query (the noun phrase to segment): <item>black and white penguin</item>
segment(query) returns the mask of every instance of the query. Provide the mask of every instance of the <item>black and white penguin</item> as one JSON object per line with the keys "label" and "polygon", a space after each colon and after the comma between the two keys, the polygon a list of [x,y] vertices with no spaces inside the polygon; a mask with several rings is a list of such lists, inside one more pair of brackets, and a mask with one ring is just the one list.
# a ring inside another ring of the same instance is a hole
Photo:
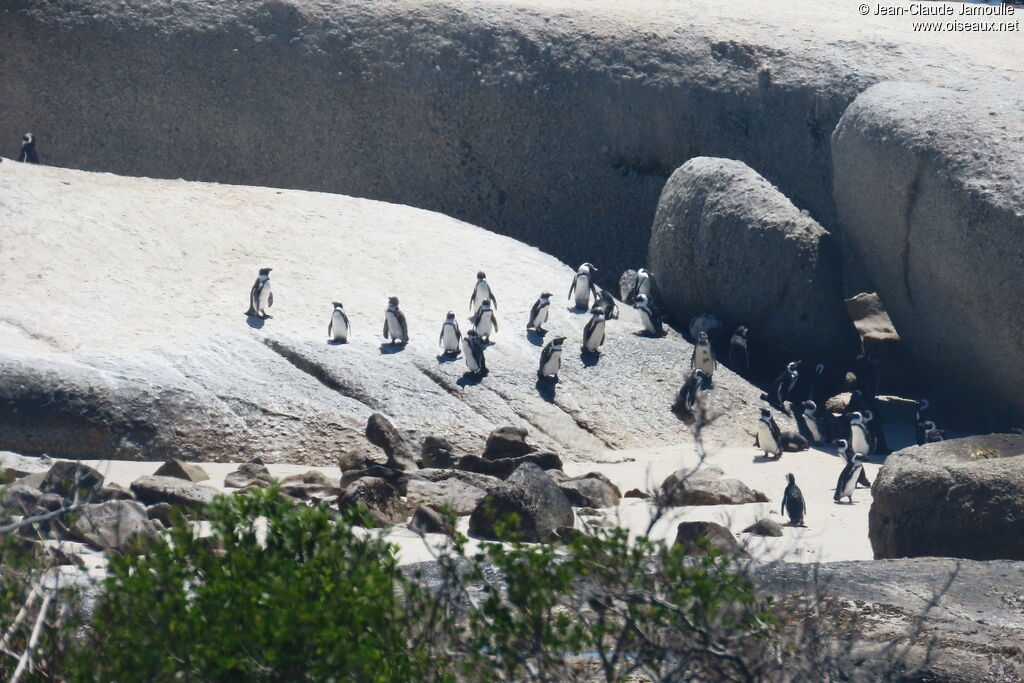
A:
{"label": "black and white penguin", "polygon": [[575,294],[575,308],[585,310],[590,308],[590,297],[591,293],[597,294],[595,285],[593,281],[594,274],[598,271],[591,263],[583,263],[579,268],[574,278],[568,294],[568,299],[573,299]]}
{"label": "black and white penguin", "polygon": [[498,331],[498,323],[489,299],[484,299],[473,317],[470,319],[473,324],[473,328],[483,342],[488,342],[490,334]]}
{"label": "black and white penguin", "polygon": [[645,296],[648,301],[653,301],[655,288],[654,285],[654,278],[652,273],[644,268],[640,268],[637,272],[637,276],[629,295],[630,302],[635,302],[640,295]]}
{"label": "black and white penguin", "polygon": [[36,142],[34,134],[30,132],[24,135],[22,139],[18,160],[19,162],[39,163],[38,153],[36,149]]}
{"label": "black and white penguin", "polygon": [[934,430],[934,422],[930,422],[928,415],[928,410],[930,405],[928,399],[922,399],[918,402],[915,417],[915,433],[917,445],[923,445],[926,441],[926,434],[927,432],[926,423],[930,423]]}
{"label": "black and white penguin", "polygon": [[488,374],[485,361],[484,354],[485,346],[477,333],[474,329],[470,329],[462,339],[462,347],[467,367],[470,373],[480,376]]}
{"label": "black and white penguin", "polygon": [[797,452],[804,451],[809,449],[809,443],[807,439],[798,432],[787,430],[781,431],[781,441],[782,447],[785,452]]}
{"label": "black and white penguin", "polygon": [[863,463],[865,456],[864,454],[855,452],[847,461],[839,476],[833,500],[837,503],[841,502],[842,497],[848,498],[850,503],[853,504],[853,495],[856,489],[856,486],[863,473]]}
{"label": "black and white penguin", "polygon": [[399,298],[391,296],[388,301],[388,306],[385,312],[385,318],[383,330],[383,338],[390,339],[392,344],[398,343],[405,344],[409,341],[408,328],[405,316],[399,308]]}
{"label": "black and white penguin", "polygon": [[656,309],[646,294],[639,294],[635,299],[633,306],[639,311],[644,327],[644,331],[650,335],[660,337],[666,334],[659,311]]}
{"label": "black and white penguin", "polygon": [[597,353],[600,347],[604,342],[605,338],[605,315],[603,309],[595,306],[591,311],[591,318],[587,323],[584,329],[583,342],[583,348],[584,352]]}
{"label": "black and white penguin", "polygon": [[783,450],[781,430],[768,409],[761,409],[761,416],[758,421],[755,445],[764,451],[766,457],[774,456],[777,459],[781,458]]}
{"label": "black and white penguin", "polygon": [[266,309],[273,305],[273,295],[269,275],[272,269],[270,268],[261,268],[257,278],[250,291],[250,305],[246,315],[258,317],[266,319],[272,317],[266,313]]}
{"label": "black and white penguin", "polygon": [[476,311],[484,300],[489,300],[496,311],[497,306],[497,302],[489,285],[486,280],[486,274],[482,271],[477,272],[477,281],[474,287],[470,302],[470,311]]}
{"label": "black and white penguin", "polygon": [[672,406],[673,412],[685,416],[693,416],[697,414],[697,409],[700,403],[700,395],[704,389],[705,379],[703,372],[699,369],[694,369],[685,381],[679,390]]}
{"label": "black and white penguin", "polygon": [[459,351],[462,337],[454,312],[449,311],[443,323],[439,337],[439,346],[441,346],[443,355],[457,355]]}
{"label": "black and white penguin", "polygon": [[738,374],[743,375],[749,372],[750,366],[750,362],[748,346],[748,328],[743,325],[739,325],[730,339],[729,364],[730,368]]}
{"label": "black and white penguin", "polygon": [[545,345],[541,352],[538,371],[538,379],[543,380],[550,377],[557,380],[561,362],[562,346],[565,340],[565,337],[560,336],[553,339]]}
{"label": "black and white penguin", "polygon": [[551,293],[544,291],[540,296],[531,309],[527,329],[534,329],[542,333],[546,332],[542,326],[547,321],[549,312]]}
{"label": "black and white penguin", "polygon": [[341,302],[332,302],[333,308],[328,330],[328,337],[330,341],[343,343],[347,342],[350,331],[349,321],[347,315]]}
{"label": "black and white penguin", "polygon": [[789,412],[785,405],[786,402],[791,400],[793,390],[796,385],[799,378],[799,374],[798,369],[802,361],[795,361],[787,364],[786,369],[770,385],[767,393],[761,396],[762,400],[766,400],[775,408],[789,415]]}
{"label": "black and white penguin", "polygon": [[874,451],[874,439],[867,424],[873,416],[869,410],[864,413],[856,412],[850,414],[850,447],[856,453],[861,453],[867,456]]}
{"label": "black and white penguin", "polygon": [[938,429],[933,421],[927,420],[923,423],[923,441],[920,445],[942,441],[944,440],[944,430]]}
{"label": "black and white penguin", "polygon": [[[847,462],[853,457],[855,453],[849,443],[846,439],[838,439],[836,442],[837,452]],[[865,469],[861,468],[857,484],[869,489],[871,484],[867,477]]]}
{"label": "black and white penguin", "polygon": [[854,389],[851,393],[851,395],[846,407],[845,413],[861,412],[868,409],[869,405],[864,393],[861,389]]}
{"label": "black and white penguin", "polygon": [[713,379],[713,375],[717,367],[717,361],[706,331],[702,330],[698,332],[697,339],[691,355],[691,369],[700,369],[705,376],[708,386],[712,385]]}
{"label": "black and white penguin", "polygon": [[814,445],[819,445],[830,443],[832,439],[830,425],[826,417],[818,413],[817,406],[813,400],[806,400],[801,404],[804,410],[795,416],[800,434],[810,443]]}
{"label": "black and white penguin", "polygon": [[599,307],[604,311],[606,320],[618,319],[619,315],[618,308],[613,296],[606,290],[596,287],[595,290],[595,301],[594,306]]}
{"label": "black and white penguin", "polygon": [[805,521],[806,505],[800,489],[797,485],[793,473],[787,475],[787,485],[784,491],[780,513],[784,513],[789,517],[789,526],[796,526],[805,527]]}

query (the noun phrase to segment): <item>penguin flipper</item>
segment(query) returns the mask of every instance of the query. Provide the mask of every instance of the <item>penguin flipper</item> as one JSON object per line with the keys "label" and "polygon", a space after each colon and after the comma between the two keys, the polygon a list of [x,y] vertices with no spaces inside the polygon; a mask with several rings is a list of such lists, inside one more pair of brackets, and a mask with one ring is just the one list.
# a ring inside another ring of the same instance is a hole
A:
{"label": "penguin flipper", "polygon": [[571,299],[575,290],[578,277],[578,274],[573,280],[568,293],[567,298],[567,299]]}
{"label": "penguin flipper", "polygon": [[492,324],[494,328],[494,331],[497,332],[499,328],[498,327],[498,322],[496,317],[497,316],[492,313]]}
{"label": "penguin flipper", "polygon": [[397,311],[396,314],[399,323],[401,334],[401,338],[403,343],[408,341],[408,329],[405,316],[401,311]]}
{"label": "penguin flipper", "polygon": [[328,331],[328,338],[332,338],[333,320],[333,315],[332,318],[329,324]]}
{"label": "penguin flipper", "polygon": [[382,333],[384,338],[387,339],[388,337],[389,328],[387,316],[385,314],[385,319],[383,327],[383,331]]}
{"label": "penguin flipper", "polygon": [[271,292],[268,297],[268,307],[273,306],[274,300],[274,295],[272,291]]}

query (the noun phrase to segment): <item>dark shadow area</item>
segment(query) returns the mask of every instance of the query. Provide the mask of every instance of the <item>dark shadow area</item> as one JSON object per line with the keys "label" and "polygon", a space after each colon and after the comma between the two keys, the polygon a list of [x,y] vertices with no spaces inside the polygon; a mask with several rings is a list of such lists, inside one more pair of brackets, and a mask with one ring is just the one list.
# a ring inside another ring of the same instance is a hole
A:
{"label": "dark shadow area", "polygon": [[254,329],[262,329],[265,324],[265,320],[259,316],[251,315],[246,314],[247,322],[248,326]]}
{"label": "dark shadow area", "polygon": [[527,329],[527,338],[530,343],[539,347],[544,345],[544,337],[548,331],[541,331],[533,329]]}
{"label": "dark shadow area", "polygon": [[592,367],[597,364],[600,358],[600,352],[591,352],[585,349],[581,349],[580,357],[581,361],[585,367]]}
{"label": "dark shadow area", "polygon": [[459,359],[458,353],[444,353],[436,356],[438,363],[450,363],[455,361]]}
{"label": "dark shadow area", "polygon": [[558,380],[552,377],[543,377],[538,379],[535,385],[536,390],[542,399],[549,403],[553,403],[555,398],[555,391]]}
{"label": "dark shadow area", "polygon": [[461,387],[474,386],[479,385],[486,374],[479,374],[467,371],[456,381],[456,384]]}
{"label": "dark shadow area", "polygon": [[340,346],[348,343],[347,340],[341,341],[343,340],[329,340],[328,339],[327,344],[333,346]]}
{"label": "dark shadow area", "polygon": [[397,343],[384,342],[380,344],[379,350],[381,355],[389,355],[397,353],[404,350],[407,342]]}

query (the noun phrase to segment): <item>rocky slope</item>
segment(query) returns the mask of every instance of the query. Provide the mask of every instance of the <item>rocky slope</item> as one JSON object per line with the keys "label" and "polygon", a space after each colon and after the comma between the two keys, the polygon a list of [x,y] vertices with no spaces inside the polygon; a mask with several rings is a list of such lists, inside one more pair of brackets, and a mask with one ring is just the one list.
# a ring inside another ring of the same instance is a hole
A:
{"label": "rocky slope", "polygon": [[860,16],[852,4],[805,1],[743,3],[650,1],[631,6],[609,0],[386,0],[370,3],[353,0],[225,0],[220,2],[84,0],[1,0],[0,154],[15,155],[21,133],[35,131],[43,163],[128,174],[333,191],[430,208],[525,240],[571,263],[592,260],[611,278],[643,261],[657,197],[668,175],[691,156],[706,155],[743,160],[830,230],[834,227],[830,134],[849,102],[880,80],[907,79],[939,84],[1019,81],[1024,67],[1007,57],[1019,49],[1019,33],[982,34],[914,32],[908,18]]}
{"label": "rocky slope", "polygon": [[[575,270],[533,248],[443,216],[403,206],[317,193],[129,178],[4,162],[0,166],[0,290],[5,293],[0,328],[0,449],[65,457],[242,460],[257,456],[276,462],[330,463],[343,450],[375,450],[363,436],[368,415],[379,410],[417,440],[431,433],[450,439],[459,454],[480,454],[487,432],[503,423],[527,427],[538,446],[588,453],[604,449],[677,443],[688,438],[686,428],[669,410],[687,367],[691,347],[675,332],[661,339],[644,338],[636,311],[622,305],[598,360],[580,358],[580,341],[587,316],[568,310],[563,298]],[[467,330],[468,303],[478,268],[485,271],[497,297],[500,328],[487,352],[490,374],[480,383],[465,377],[464,361],[439,362],[437,336],[446,311],[453,310]],[[733,444],[750,440],[742,429],[756,422],[758,390],[723,368],[716,376],[710,409],[732,416],[713,425],[708,437]],[[548,329],[567,336],[561,382],[554,389],[536,384],[541,338],[526,335],[526,317],[539,292],[555,291]],[[252,282],[260,266],[273,267],[274,318],[263,323],[243,316]],[[411,341],[403,350],[380,344],[384,308],[390,295],[398,296],[409,322]],[[332,346],[325,341],[332,300],[345,302],[354,329],[351,344]]]}

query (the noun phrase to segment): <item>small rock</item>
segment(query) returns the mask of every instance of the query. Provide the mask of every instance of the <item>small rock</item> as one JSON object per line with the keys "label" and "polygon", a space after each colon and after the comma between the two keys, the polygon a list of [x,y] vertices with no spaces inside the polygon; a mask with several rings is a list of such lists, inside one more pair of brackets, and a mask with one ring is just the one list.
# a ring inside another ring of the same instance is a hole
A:
{"label": "small rock", "polygon": [[411,447],[394,426],[382,413],[373,413],[368,420],[365,434],[368,440],[375,445],[383,449],[387,457],[387,466],[396,469],[410,471],[417,469],[416,459]]}
{"label": "small rock", "polygon": [[339,469],[343,472],[358,469],[363,469],[367,464],[367,459],[364,453],[347,450],[338,455],[337,462]]}
{"label": "small rock", "polygon": [[781,524],[777,521],[770,518],[766,517],[758,520],[753,524],[744,529],[742,533],[750,533],[756,535],[770,537],[783,537],[783,532]]}
{"label": "small rock", "polygon": [[748,558],[751,556],[738,543],[732,533],[726,528],[714,522],[699,521],[679,522],[675,543],[683,546],[688,555],[697,556],[703,556],[708,553],[698,544],[698,539],[706,537],[711,547],[719,550],[728,557]]}
{"label": "small rock", "polygon": [[65,501],[59,494],[53,493],[44,493],[37,501],[38,506],[47,511],[54,511],[58,510],[65,505]]}
{"label": "small rock", "polygon": [[78,462],[70,461],[56,461],[44,477],[39,489],[44,493],[51,492],[56,493],[69,500],[73,500],[77,491],[79,500],[97,500],[98,492],[104,482],[104,476],[91,467]]}
{"label": "small rock", "polygon": [[242,488],[248,486],[255,486],[264,487],[270,483],[272,479],[270,472],[262,462],[250,461],[252,462],[240,464],[238,469],[233,472],[226,475],[224,483],[225,487],[236,488]]}
{"label": "small rock", "polygon": [[453,477],[448,479],[434,482],[415,478],[409,479],[406,496],[409,506],[428,506],[439,510],[446,506],[459,516],[470,514],[479,502],[486,494],[487,490]]}
{"label": "small rock", "polygon": [[149,522],[146,509],[135,501],[116,500],[84,506],[71,525],[70,531],[75,538],[107,551],[123,552],[129,549],[135,540],[156,539],[157,531]]}
{"label": "small rock", "polygon": [[99,490],[98,495],[99,499],[105,502],[113,500],[134,500],[135,496],[131,491],[113,482],[108,482]]}
{"label": "small rock", "polygon": [[408,483],[410,476],[404,472],[387,466],[374,463],[368,463],[366,468],[359,470],[353,470],[343,471],[339,486],[344,489],[357,480],[370,477],[383,479],[398,490],[401,495],[406,495]]}
{"label": "small rock", "polygon": [[415,510],[408,525],[411,530],[426,534],[427,533],[443,534],[449,536],[454,536],[455,530],[449,522],[447,518],[435,509],[421,506]]}
{"label": "small rock", "polygon": [[385,480],[374,477],[366,477],[357,480],[347,487],[338,502],[339,510],[344,511],[361,505],[365,508],[369,516],[368,522],[372,522],[374,526],[383,527],[404,523],[408,513],[405,505],[400,498],[399,491]]}
{"label": "small rock", "polygon": [[650,494],[646,492],[636,488],[634,488],[626,492],[623,496],[625,498],[629,498],[646,499],[650,498]]}
{"label": "small rock", "polygon": [[558,484],[559,488],[568,498],[573,506],[594,508],[611,507],[617,506],[621,498],[620,490],[600,472],[592,472],[585,475],[565,480]]}
{"label": "small rock", "polygon": [[210,479],[209,475],[199,465],[182,461],[177,459],[169,459],[153,474],[156,476],[167,476],[182,479],[196,483]]}
{"label": "small rock", "polygon": [[149,505],[161,502],[165,502],[195,511],[201,510],[212,501],[218,492],[212,488],[180,479],[153,475],[140,477],[131,484],[131,489],[142,503]]}
{"label": "small rock", "polygon": [[493,430],[488,436],[482,458],[486,460],[495,460],[520,457],[537,450],[525,441],[528,433],[526,429],[510,426],[506,426]]}
{"label": "small rock", "polygon": [[151,505],[146,508],[146,512],[148,519],[159,522],[165,528],[170,528],[173,526],[172,521],[172,514],[173,508],[171,504],[163,502]]}
{"label": "small rock", "polygon": [[309,470],[301,474],[291,475],[285,478],[281,481],[282,485],[287,485],[299,483],[308,484],[315,484],[323,486],[339,486],[338,480],[331,481],[325,474],[318,470]]}
{"label": "small rock", "polygon": [[765,494],[751,489],[742,482],[732,478],[716,477],[711,473],[692,473],[687,469],[677,471],[668,477],[663,484],[661,492],[663,504],[669,506],[704,505],[729,505],[759,502],[768,502],[768,498]]}
{"label": "small rock", "polygon": [[421,447],[421,466],[424,468],[433,468],[448,469],[453,467],[455,460],[452,445],[447,440],[440,437],[432,436],[426,436]]}
{"label": "small rock", "polygon": [[506,458],[495,460],[488,460],[475,456],[463,456],[456,465],[456,469],[489,475],[502,479],[506,479],[523,464],[532,463],[544,470],[558,470],[562,469],[562,463],[558,455],[550,452],[538,452],[515,458]]}
{"label": "small rock", "polygon": [[38,489],[20,482],[7,487],[3,494],[3,507],[14,512],[16,514],[24,515],[36,507],[38,500],[42,497],[43,493]]}

